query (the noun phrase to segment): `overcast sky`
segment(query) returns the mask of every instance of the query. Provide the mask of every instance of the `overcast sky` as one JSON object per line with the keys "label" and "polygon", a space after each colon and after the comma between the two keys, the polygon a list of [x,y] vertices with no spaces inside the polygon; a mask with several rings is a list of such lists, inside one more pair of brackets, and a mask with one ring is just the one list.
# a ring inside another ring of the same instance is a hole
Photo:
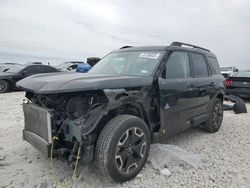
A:
{"label": "overcast sky", "polygon": [[101,57],[113,50],[125,45],[141,46],[144,45],[168,45],[173,41],[181,41],[198,45],[209,49],[216,54],[221,65],[233,65],[243,68],[250,68],[250,0],[178,0],[174,1],[166,0],[109,0],[111,1],[80,0],[0,0],[0,62],[25,62],[29,61],[60,62],[67,60],[85,60],[90,56],[97,56]]}

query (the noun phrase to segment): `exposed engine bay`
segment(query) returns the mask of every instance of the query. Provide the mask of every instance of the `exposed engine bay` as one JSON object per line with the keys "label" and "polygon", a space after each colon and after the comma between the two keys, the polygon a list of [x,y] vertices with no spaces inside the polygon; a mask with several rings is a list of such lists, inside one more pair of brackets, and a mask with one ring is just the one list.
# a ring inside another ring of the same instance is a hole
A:
{"label": "exposed engine bay", "polygon": [[[30,100],[25,103],[31,103],[48,110],[50,112],[51,120],[51,128],[52,136],[58,138],[54,140],[54,151],[53,155],[60,158],[65,159],[69,162],[74,161],[75,152],[79,145],[83,146],[82,150],[87,158],[85,162],[91,159],[94,156],[86,156],[87,151],[93,149],[93,140],[96,136],[96,133],[88,134],[94,127],[94,123],[97,119],[102,117],[102,108],[105,108],[105,104],[107,104],[107,98],[103,94],[98,92],[85,94],[86,93],[63,94],[41,95],[37,95],[32,93],[26,92],[26,97]],[[84,162],[84,159],[80,161]]]}
{"label": "exposed engine bay", "polygon": [[[68,163],[73,166],[76,159],[77,148],[81,147],[81,155],[80,164],[86,164],[94,159],[94,150],[96,141],[99,134],[103,127],[111,117],[116,115],[116,113],[122,114],[123,113],[129,113],[134,114],[140,117],[146,116],[151,117],[149,114],[155,113],[158,109],[156,107],[146,108],[152,110],[145,114],[138,110],[141,107],[136,108],[132,107],[131,103],[139,105],[143,101],[145,106],[152,106],[152,104],[156,104],[156,101],[147,100],[148,98],[148,88],[144,88],[146,91],[140,90],[127,91],[123,89],[107,90],[91,92],[92,91],[84,92],[67,93],[59,94],[35,94],[30,92],[26,92],[26,97],[28,100],[23,101],[27,105],[32,105],[41,109],[46,110],[50,117],[51,125],[51,133],[53,145],[53,157],[57,157],[68,162]],[[25,119],[31,118],[31,120],[37,119],[39,118],[32,118],[32,114],[27,114]],[[160,118],[152,117],[152,121],[156,121]],[[49,121],[44,118],[43,120],[39,120],[40,122]],[[30,124],[26,122],[26,127]],[[51,152],[47,152],[49,157]],[[37,134],[41,136],[40,133],[35,133]],[[40,114],[34,116],[41,116]],[[30,129],[25,127],[26,130]]]}

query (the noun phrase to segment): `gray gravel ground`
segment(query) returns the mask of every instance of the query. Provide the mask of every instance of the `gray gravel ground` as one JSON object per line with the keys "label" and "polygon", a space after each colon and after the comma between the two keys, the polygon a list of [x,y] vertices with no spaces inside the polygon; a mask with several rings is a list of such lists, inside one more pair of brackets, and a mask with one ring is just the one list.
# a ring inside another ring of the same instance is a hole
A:
{"label": "gray gravel ground", "polygon": [[[152,169],[148,162],[140,174],[133,180],[123,184],[111,183],[106,181],[98,176],[93,168],[86,168],[80,167],[77,171],[81,174],[66,186],[71,187],[160,187],[240,187],[250,187],[250,114],[244,114],[236,115],[228,110],[224,115],[223,125],[220,131],[214,134],[210,134],[198,129],[192,129],[167,140],[166,143],[180,146],[181,148],[199,155],[202,159],[202,163],[200,167],[196,169],[185,163],[172,163],[167,166],[172,175],[167,177]],[[21,103],[24,96],[24,92],[15,92],[17,93],[0,94],[0,188],[11,187],[31,187],[33,188],[52,187],[52,181],[50,173],[50,161],[30,145],[22,140],[23,116]],[[72,171],[62,162],[56,160],[55,165],[59,176],[63,179],[70,176]],[[248,111],[250,111],[250,102],[247,103]]]}

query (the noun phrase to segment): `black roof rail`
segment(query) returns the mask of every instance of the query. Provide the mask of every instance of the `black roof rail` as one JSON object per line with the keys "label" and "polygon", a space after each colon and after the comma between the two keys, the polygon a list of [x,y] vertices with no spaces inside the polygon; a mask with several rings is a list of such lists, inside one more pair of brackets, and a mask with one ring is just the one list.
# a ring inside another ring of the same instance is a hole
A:
{"label": "black roof rail", "polygon": [[181,42],[177,42],[175,41],[171,43],[170,46],[182,46],[182,45],[191,47],[203,50],[210,52],[210,50],[197,46],[194,45]]}
{"label": "black roof rail", "polygon": [[121,49],[130,48],[134,46],[124,46],[119,49]]}

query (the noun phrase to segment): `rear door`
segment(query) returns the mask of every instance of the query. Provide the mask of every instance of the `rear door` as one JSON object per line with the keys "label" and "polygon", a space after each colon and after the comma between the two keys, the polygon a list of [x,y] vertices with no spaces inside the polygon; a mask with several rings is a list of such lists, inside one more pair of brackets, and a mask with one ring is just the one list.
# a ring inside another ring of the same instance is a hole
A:
{"label": "rear door", "polygon": [[208,113],[209,102],[216,91],[216,78],[213,78],[210,71],[208,67],[208,63],[204,55],[199,53],[193,52],[189,52],[190,58],[192,65],[194,73],[194,78],[196,82],[197,94],[197,98],[196,102],[197,106],[196,110],[196,114],[200,115]]}
{"label": "rear door", "polygon": [[196,106],[196,102],[197,92],[195,87],[196,83],[194,78],[191,77],[192,73],[188,53],[185,51],[173,51],[169,56],[164,70],[161,78],[159,78],[160,101],[161,105],[161,133],[167,134],[173,134],[177,132],[181,131],[191,126],[191,118],[196,115],[193,111]]}

